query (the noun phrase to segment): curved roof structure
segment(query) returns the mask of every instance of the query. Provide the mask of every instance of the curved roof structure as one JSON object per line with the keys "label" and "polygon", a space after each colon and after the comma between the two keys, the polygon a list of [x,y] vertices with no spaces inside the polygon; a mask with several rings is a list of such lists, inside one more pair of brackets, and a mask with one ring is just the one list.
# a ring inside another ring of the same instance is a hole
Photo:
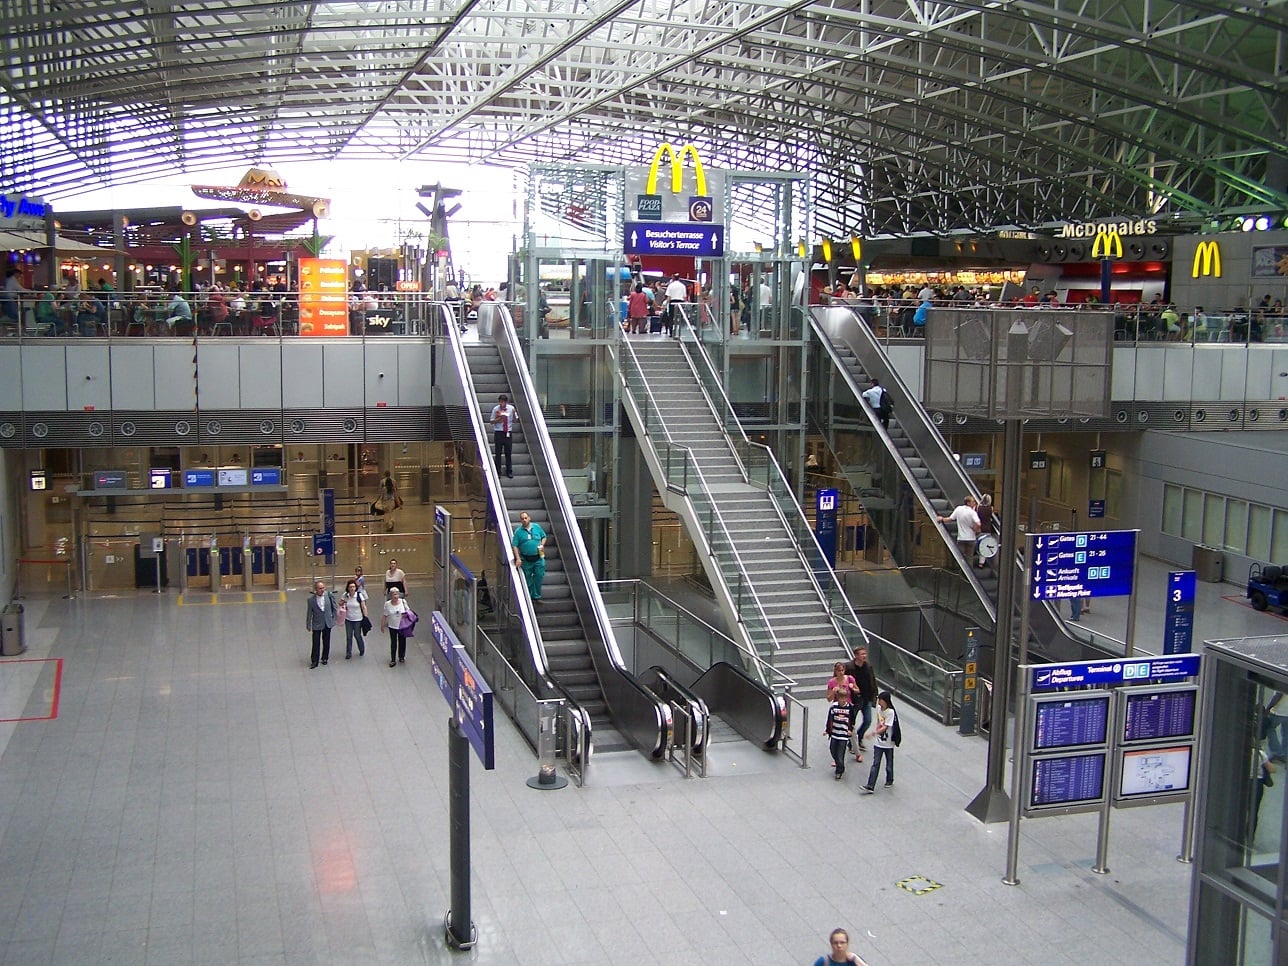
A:
{"label": "curved roof structure", "polygon": [[56,198],[91,188],[219,167],[344,158],[471,160],[517,165],[535,162],[646,163],[661,140],[695,143],[708,165],[813,173],[817,229],[834,234],[939,233],[1111,216],[1173,215],[1188,227],[1236,213],[1288,210],[1288,104],[1285,100],[1286,0],[438,0],[304,3],[243,0],[188,5],[170,0],[7,0],[0,92],[0,188]]}

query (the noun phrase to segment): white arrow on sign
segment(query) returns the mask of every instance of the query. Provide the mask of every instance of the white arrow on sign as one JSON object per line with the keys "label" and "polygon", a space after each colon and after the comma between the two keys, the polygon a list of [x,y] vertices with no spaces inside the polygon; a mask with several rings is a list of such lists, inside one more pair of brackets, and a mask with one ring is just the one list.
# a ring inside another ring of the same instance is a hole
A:
{"label": "white arrow on sign", "polygon": [[631,247],[634,248],[637,246],[638,241],[638,237],[637,232],[633,230],[630,237],[631,239]]}

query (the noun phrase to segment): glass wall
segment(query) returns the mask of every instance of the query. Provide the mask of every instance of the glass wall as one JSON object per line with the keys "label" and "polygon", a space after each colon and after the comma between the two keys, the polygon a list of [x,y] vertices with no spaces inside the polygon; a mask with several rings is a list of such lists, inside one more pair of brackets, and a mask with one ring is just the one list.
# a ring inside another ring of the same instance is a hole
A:
{"label": "glass wall", "polygon": [[1288,638],[1260,638],[1208,644],[1205,649],[1202,778],[1198,793],[1198,823],[1188,962],[1194,966],[1256,966],[1288,963],[1288,924],[1284,913],[1285,825],[1285,791],[1288,781],[1284,768],[1288,737]]}

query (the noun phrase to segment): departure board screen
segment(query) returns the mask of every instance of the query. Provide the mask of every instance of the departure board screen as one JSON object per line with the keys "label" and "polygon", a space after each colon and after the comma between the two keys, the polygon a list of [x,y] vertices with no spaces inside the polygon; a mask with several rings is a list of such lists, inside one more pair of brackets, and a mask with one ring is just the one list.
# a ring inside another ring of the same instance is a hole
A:
{"label": "departure board screen", "polygon": [[1108,728],[1110,695],[1104,691],[1092,694],[1064,697],[1057,699],[1038,699],[1034,700],[1032,750],[1037,751],[1105,744]]}
{"label": "departure board screen", "polygon": [[1104,790],[1106,752],[1032,759],[1029,793],[1029,808],[1055,807],[1093,803],[1103,798]]}
{"label": "departure board screen", "polygon": [[1189,737],[1194,734],[1197,690],[1191,687],[1128,692],[1125,696],[1125,706],[1122,730],[1122,742],[1131,743]]}

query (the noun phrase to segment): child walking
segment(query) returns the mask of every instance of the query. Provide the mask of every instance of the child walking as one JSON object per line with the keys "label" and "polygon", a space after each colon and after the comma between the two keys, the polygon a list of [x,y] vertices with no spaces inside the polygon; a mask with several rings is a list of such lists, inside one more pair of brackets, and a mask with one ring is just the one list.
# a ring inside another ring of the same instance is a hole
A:
{"label": "child walking", "polygon": [[885,787],[890,788],[894,783],[894,751],[901,738],[897,715],[892,703],[891,691],[885,690],[878,695],[877,723],[873,745],[873,759],[867,782],[863,787],[864,792],[870,794],[874,792],[876,783],[883,758],[887,762]]}
{"label": "child walking", "polygon": [[830,740],[830,751],[835,764],[834,778],[839,781],[843,778],[847,753],[853,725],[853,708],[850,697],[850,689],[844,685],[833,690],[833,702],[829,705],[825,734]]}

